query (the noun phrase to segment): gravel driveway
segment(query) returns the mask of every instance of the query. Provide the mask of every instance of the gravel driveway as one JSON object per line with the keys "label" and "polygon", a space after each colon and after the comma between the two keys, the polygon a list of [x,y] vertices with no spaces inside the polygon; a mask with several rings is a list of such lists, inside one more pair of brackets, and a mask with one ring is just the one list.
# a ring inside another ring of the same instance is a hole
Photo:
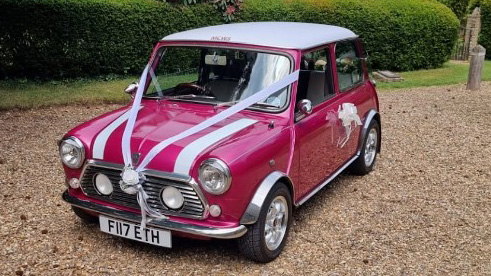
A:
{"label": "gravel driveway", "polygon": [[239,254],[234,241],[201,241],[174,239],[174,248],[170,250],[141,244],[100,233],[97,225],[83,225],[60,198],[64,189],[62,169],[57,155],[56,141],[70,128],[94,116],[115,108],[115,105],[59,107],[37,110],[4,112],[0,114],[0,274],[13,275],[104,275],[113,273],[121,275],[208,274],[321,274],[325,275],[368,274],[454,274],[491,275],[491,83],[485,83],[481,92],[466,92],[461,85],[408,90],[380,92],[383,133],[383,150],[375,171],[366,177],[343,176],[295,211],[292,229],[286,249],[276,261],[265,265],[256,264],[242,258]]}

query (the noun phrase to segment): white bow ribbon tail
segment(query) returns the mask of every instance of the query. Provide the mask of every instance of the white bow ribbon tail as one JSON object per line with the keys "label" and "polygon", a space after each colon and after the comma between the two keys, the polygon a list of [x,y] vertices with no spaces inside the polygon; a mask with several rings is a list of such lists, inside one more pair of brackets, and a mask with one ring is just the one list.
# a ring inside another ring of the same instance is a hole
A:
{"label": "white bow ribbon tail", "polygon": [[141,221],[140,228],[143,231],[144,228],[146,228],[146,224],[151,220],[147,220],[147,214],[151,216],[152,218],[161,219],[167,218],[167,217],[157,212],[152,208],[149,206],[147,201],[149,197],[147,193],[144,190],[142,184],[138,185],[138,189],[137,200],[140,206],[142,219]]}

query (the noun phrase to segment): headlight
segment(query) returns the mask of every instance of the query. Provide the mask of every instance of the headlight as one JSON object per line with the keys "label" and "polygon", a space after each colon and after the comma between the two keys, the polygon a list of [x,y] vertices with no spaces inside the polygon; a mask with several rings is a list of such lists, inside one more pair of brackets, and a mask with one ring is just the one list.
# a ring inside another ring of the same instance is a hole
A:
{"label": "headlight", "polygon": [[231,182],[231,178],[230,171],[227,165],[223,161],[216,159],[209,159],[204,161],[201,165],[199,169],[199,180],[203,188],[208,192],[212,194],[217,195],[225,193],[229,189]]}
{"label": "headlight", "polygon": [[59,145],[59,151],[60,157],[63,163],[70,168],[76,169],[81,167],[84,161],[85,157],[85,150],[83,145],[81,141],[74,137],[70,137],[61,141]]}

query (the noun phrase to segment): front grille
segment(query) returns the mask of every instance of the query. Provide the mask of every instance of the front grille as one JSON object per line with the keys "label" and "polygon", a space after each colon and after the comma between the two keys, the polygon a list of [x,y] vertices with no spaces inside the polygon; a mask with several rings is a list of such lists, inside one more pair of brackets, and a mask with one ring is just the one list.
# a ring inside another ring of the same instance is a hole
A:
{"label": "front grille", "polygon": [[[192,218],[203,218],[205,214],[205,205],[202,199],[197,192],[188,182],[169,179],[152,175],[146,175],[146,180],[142,185],[149,198],[147,202],[154,210],[164,215],[176,216]],[[104,201],[136,209],[140,209],[137,199],[137,195],[130,195],[122,191],[119,184],[122,170],[117,168],[108,168],[108,166],[103,167],[91,164],[87,164],[81,182],[81,186],[85,194],[90,197]],[[182,194],[184,198],[184,204],[182,208],[178,210],[173,210],[166,207],[160,200],[160,193],[166,186],[171,186],[177,188]],[[110,179],[113,186],[113,193],[108,196],[102,195],[98,193],[94,186],[94,178],[97,173],[103,173]]]}

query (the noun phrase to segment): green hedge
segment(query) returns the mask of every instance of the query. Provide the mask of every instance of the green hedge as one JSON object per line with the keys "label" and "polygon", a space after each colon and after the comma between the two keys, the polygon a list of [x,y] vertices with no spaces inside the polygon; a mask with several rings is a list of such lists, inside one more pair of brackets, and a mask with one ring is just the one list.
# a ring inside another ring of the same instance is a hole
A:
{"label": "green hedge", "polygon": [[485,49],[486,47],[486,57],[487,59],[491,59],[491,0],[480,0],[479,3],[481,7],[481,30],[479,38],[479,44],[481,44]]}
{"label": "green hedge", "polygon": [[337,25],[349,28],[362,37],[373,67],[396,70],[411,70],[437,67],[442,65],[450,55],[457,37],[459,21],[451,10],[442,4],[431,0],[399,0],[395,1],[385,0],[246,0],[239,17],[241,21],[295,21],[310,22]]}
{"label": "green hedge", "polygon": [[470,0],[437,0],[440,2],[444,4],[450,8],[456,15],[459,19],[461,19],[466,15]]}
{"label": "green hedge", "polygon": [[22,77],[47,79],[57,78],[83,77],[110,74],[139,73],[147,61],[153,47],[157,41],[167,34],[208,25],[220,24],[222,20],[213,7],[208,4],[188,6],[180,6],[149,0],[0,0],[0,79],[7,77]]}
{"label": "green hedge", "polygon": [[474,8],[481,6],[481,3],[487,0],[470,0],[468,6],[467,13],[470,14],[473,12]]}
{"label": "green hedge", "polygon": [[[149,56],[152,48],[159,39],[168,34],[198,27],[223,23],[221,15],[209,3],[188,6],[174,5],[153,0],[0,0],[0,79],[22,77],[47,79],[97,76],[109,74],[140,73]],[[458,21],[450,9],[432,0],[246,0],[239,15],[239,21],[293,21],[314,22],[344,26],[353,30],[363,37],[374,68],[409,70],[439,66],[448,58],[457,35]]]}

